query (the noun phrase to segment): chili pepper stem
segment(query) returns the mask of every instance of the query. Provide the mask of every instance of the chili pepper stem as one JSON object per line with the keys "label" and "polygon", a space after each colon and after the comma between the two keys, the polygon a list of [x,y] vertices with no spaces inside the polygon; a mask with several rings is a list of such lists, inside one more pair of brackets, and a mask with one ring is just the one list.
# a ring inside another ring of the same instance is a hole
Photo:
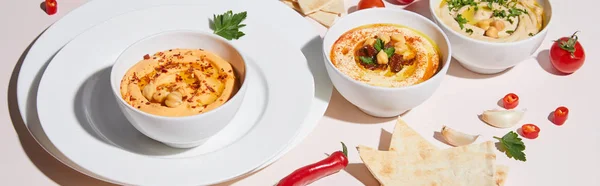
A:
{"label": "chili pepper stem", "polygon": [[342,142],[340,142],[342,145],[342,152],[346,158],[347,157],[348,157],[347,153],[347,149],[346,145]]}

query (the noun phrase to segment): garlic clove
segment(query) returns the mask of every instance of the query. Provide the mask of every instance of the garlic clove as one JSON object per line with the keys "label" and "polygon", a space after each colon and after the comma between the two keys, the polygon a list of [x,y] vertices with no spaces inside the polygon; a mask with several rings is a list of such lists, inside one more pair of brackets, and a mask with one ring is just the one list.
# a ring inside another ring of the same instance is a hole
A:
{"label": "garlic clove", "polygon": [[472,135],[463,133],[450,128],[446,126],[443,126],[441,133],[445,141],[451,145],[456,147],[461,146],[463,146],[471,144],[476,141],[479,136],[480,135]]}
{"label": "garlic clove", "polygon": [[525,109],[521,110],[513,109],[509,109],[511,110],[487,110],[482,113],[480,117],[484,122],[495,127],[502,128],[508,128],[513,126],[517,124],[524,116],[526,110]]}

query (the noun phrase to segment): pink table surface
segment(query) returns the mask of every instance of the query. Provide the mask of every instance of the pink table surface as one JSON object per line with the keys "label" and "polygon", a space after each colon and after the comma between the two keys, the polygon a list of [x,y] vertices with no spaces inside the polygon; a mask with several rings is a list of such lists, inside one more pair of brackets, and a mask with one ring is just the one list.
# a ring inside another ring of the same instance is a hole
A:
{"label": "pink table surface", "polygon": [[[600,104],[598,86],[598,59],[593,52],[598,52],[600,27],[593,20],[599,1],[583,0],[560,1],[554,0],[554,22],[545,41],[534,56],[508,71],[497,75],[479,75],[466,70],[456,63],[452,64],[444,81],[433,97],[404,116],[405,121],[424,125],[416,130],[423,134],[432,134],[443,121],[450,123],[475,122],[471,115],[477,114],[485,109],[493,107],[498,99],[508,92],[515,92],[526,98],[534,99],[535,105],[529,103],[529,107],[544,108],[549,112],[536,112],[525,117],[532,122],[544,123],[542,136],[540,140],[526,142],[531,153],[537,152],[534,145],[560,145],[559,149],[577,143],[572,141],[562,142],[577,137],[578,131],[584,130],[600,132],[594,116],[599,110],[592,106]],[[42,149],[28,132],[18,112],[16,97],[16,76],[26,48],[43,30],[70,11],[86,2],[85,0],[59,0],[59,14],[52,16],[46,15],[40,8],[41,0],[4,0],[0,14],[2,26],[0,30],[0,50],[4,68],[0,68],[0,96],[8,98],[0,100],[0,105],[9,105],[0,109],[0,146],[2,150],[0,157],[0,185],[112,185],[82,174],[62,164]],[[271,185],[298,167],[323,159],[325,154],[340,149],[339,141],[344,141],[349,147],[350,164],[345,170],[318,181],[312,185],[379,185],[361,162],[354,147],[360,144],[387,149],[394,124],[394,118],[383,119],[371,117],[359,111],[334,90],[329,108],[314,131],[299,145],[276,162],[260,171],[220,185]],[[569,76],[557,75],[550,65],[548,59],[548,50],[552,40],[564,35],[569,35],[576,30],[583,30],[579,35],[586,48],[588,54],[586,63],[580,71]],[[593,171],[581,171],[600,166],[598,161],[600,141],[597,135],[584,137],[576,140],[594,140],[591,154],[565,155],[550,157],[560,159],[567,159],[577,166],[578,174],[568,173],[572,170],[555,171],[551,169],[541,170],[550,178],[567,174],[574,183],[562,178],[556,182],[545,182],[554,185],[597,185],[600,181]],[[550,125],[544,117],[559,104],[569,104],[579,124],[572,122],[560,128]],[[528,180],[526,175],[515,171],[508,178],[508,185],[537,185],[539,180],[532,180],[528,183],[513,180]],[[407,9],[429,16],[428,0],[422,0],[410,5]],[[358,0],[346,0],[346,7],[350,12],[355,11]],[[530,155],[531,163],[535,164],[535,158],[542,159],[545,155],[541,153]],[[322,35],[327,29],[308,19],[314,24],[316,28]],[[426,138],[441,147],[448,147],[428,135]],[[508,160],[499,153],[499,160],[521,166],[513,160]],[[567,163],[559,163],[553,166],[568,167]],[[387,7],[404,8],[387,3]],[[496,135],[503,135],[507,130],[503,130]],[[523,100],[526,106],[528,100]],[[488,102],[493,104],[480,104]]]}

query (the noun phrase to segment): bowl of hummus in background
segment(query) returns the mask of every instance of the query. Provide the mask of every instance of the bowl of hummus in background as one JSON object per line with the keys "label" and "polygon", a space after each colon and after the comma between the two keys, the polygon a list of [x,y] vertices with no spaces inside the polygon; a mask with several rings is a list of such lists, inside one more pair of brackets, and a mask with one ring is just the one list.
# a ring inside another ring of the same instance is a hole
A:
{"label": "bowl of hummus in background", "polygon": [[176,30],[159,33],[143,39],[133,44],[122,52],[111,69],[111,87],[120,108],[130,123],[143,134],[153,139],[175,148],[191,148],[202,144],[226,126],[237,112],[244,98],[246,90],[245,76],[247,72],[246,59],[237,48],[218,36],[207,32],[191,30]]}
{"label": "bowl of hummus in background", "polygon": [[396,9],[373,8],[358,11],[343,17],[334,24],[325,35],[323,45],[323,54],[327,60],[325,65],[331,81],[341,95],[364,112],[375,117],[393,117],[401,114],[421,104],[431,96],[439,86],[447,72],[451,57],[451,48],[445,34],[435,23],[420,15],[406,10]]}
{"label": "bowl of hummus in background", "polygon": [[516,65],[531,56],[539,47],[545,38],[552,21],[552,7],[549,0],[504,0],[500,1],[484,0],[475,0],[471,2],[455,0],[430,0],[430,9],[433,19],[447,35],[454,50],[452,55],[462,66],[471,71],[483,74],[493,74],[501,72]]}

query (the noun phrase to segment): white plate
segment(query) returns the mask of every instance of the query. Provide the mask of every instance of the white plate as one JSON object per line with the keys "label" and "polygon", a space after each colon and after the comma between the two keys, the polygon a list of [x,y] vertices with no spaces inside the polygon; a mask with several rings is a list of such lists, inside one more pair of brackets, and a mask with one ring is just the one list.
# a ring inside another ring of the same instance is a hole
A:
{"label": "white plate", "polygon": [[[309,112],[314,92],[314,85],[310,70],[305,68],[306,60],[300,51],[278,38],[276,33],[258,17],[251,17],[257,11],[239,7],[223,6],[170,5],[136,11],[113,18],[86,31],[67,44],[54,58],[45,71],[38,90],[38,113],[43,129],[50,140],[66,157],[83,168],[100,176],[120,183],[138,185],[193,185],[218,183],[251,171],[273,158],[291,142],[303,124],[304,118]],[[251,60],[248,72],[248,92],[238,113],[227,127],[200,147],[186,150],[169,148],[162,144],[147,138],[132,127],[118,109],[109,87],[109,70],[119,54],[133,43],[150,35],[177,29],[210,31],[209,20],[214,13],[222,13],[230,9],[236,12],[249,11],[243,31],[247,34],[241,40],[233,41]]]}
{"label": "white plate", "polygon": [[[62,162],[75,169],[91,176],[108,181],[111,181],[83,169],[69,160],[49,142],[47,137],[41,129],[36,110],[36,98],[38,83],[47,63],[62,46],[77,35],[95,24],[100,23],[113,16],[140,9],[167,4],[204,4],[205,1],[201,2],[194,0],[175,0],[171,1],[147,0],[142,3],[138,1],[124,1],[107,0],[103,1],[92,1],[73,11],[54,24],[41,35],[29,51],[21,68],[18,79],[17,92],[20,111],[28,128],[38,142],[50,153]],[[217,4],[231,3],[251,9],[270,10],[269,12],[262,11],[249,15],[249,18],[267,20],[274,24],[269,25],[278,31],[274,34],[279,36],[286,35],[293,35],[294,37],[277,38],[289,41],[297,50],[301,50],[307,56],[309,63],[303,67],[311,70],[315,83],[315,95],[312,99],[311,110],[306,117],[298,135],[294,138],[292,144],[268,161],[261,165],[260,169],[275,161],[301,141],[316,126],[317,122],[322,116],[328,104],[332,89],[331,83],[322,67],[322,58],[320,54],[321,40],[313,27],[295,12],[276,1],[266,1],[257,6],[256,1],[251,2],[245,1],[236,2],[212,1]],[[273,17],[270,15],[278,15]]]}

